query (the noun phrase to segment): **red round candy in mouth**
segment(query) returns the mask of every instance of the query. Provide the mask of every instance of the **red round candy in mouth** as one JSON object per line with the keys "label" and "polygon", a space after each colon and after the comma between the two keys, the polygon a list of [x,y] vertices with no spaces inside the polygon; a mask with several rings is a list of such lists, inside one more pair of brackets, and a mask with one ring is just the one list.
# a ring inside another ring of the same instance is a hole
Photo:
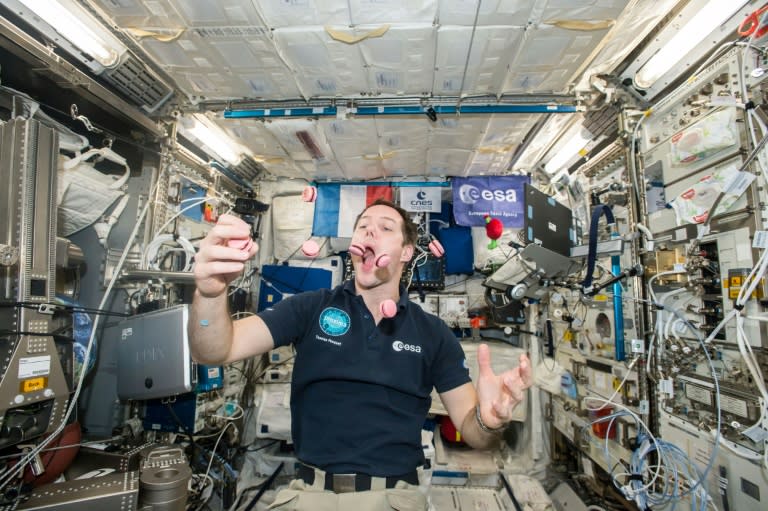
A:
{"label": "red round candy in mouth", "polygon": [[[352,254],[361,257],[366,256],[366,252],[371,255],[375,255],[372,250],[367,248],[362,245],[355,243],[350,245],[348,251]],[[385,267],[389,265],[391,261],[391,257],[387,254],[382,254],[375,258],[375,265],[380,268]]]}

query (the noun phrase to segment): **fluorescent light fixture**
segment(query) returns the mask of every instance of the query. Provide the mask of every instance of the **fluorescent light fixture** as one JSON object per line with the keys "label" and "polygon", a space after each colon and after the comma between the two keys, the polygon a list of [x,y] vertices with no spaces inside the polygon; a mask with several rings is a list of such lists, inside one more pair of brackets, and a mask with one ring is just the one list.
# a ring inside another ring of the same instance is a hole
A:
{"label": "fluorescent light fixture", "polygon": [[700,43],[714,30],[733,16],[746,2],[740,1],[709,0],[704,6],[697,10],[695,14],[682,25],[674,36],[640,68],[634,78],[635,84],[641,88],[651,87],[654,83]]}
{"label": "fluorescent light fixture", "polygon": [[558,147],[553,150],[554,154],[545,165],[544,169],[547,174],[551,175],[558,171],[572,159],[576,154],[580,154],[592,138],[592,134],[579,123],[572,126],[562,137]]}
{"label": "fluorescent light fixture", "polygon": [[89,55],[105,68],[115,65],[126,49],[116,38],[100,25],[100,23],[79,6],[70,0],[16,0],[19,2],[80,50]]}
{"label": "fluorescent light fixture", "polygon": [[[205,115],[199,114],[193,114],[191,127],[182,130],[195,138],[205,149],[215,157],[223,160],[233,165],[239,164],[243,158],[243,154],[249,152],[243,147],[237,143],[217,125],[210,120]],[[181,127],[184,128],[184,124],[180,123]]]}

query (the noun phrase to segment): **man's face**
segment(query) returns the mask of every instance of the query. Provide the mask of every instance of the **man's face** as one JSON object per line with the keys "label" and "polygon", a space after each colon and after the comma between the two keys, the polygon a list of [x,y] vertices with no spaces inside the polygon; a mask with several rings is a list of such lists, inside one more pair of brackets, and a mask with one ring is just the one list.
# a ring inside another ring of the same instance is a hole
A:
{"label": "man's face", "polygon": [[[356,276],[360,284],[366,286],[373,286],[393,278],[400,278],[402,265],[411,259],[414,250],[412,245],[403,246],[403,220],[399,213],[390,207],[383,205],[376,205],[367,209],[360,218],[353,233],[352,242],[362,246],[365,250],[362,256],[352,256]],[[376,263],[383,255],[389,255],[389,264],[380,268]]]}

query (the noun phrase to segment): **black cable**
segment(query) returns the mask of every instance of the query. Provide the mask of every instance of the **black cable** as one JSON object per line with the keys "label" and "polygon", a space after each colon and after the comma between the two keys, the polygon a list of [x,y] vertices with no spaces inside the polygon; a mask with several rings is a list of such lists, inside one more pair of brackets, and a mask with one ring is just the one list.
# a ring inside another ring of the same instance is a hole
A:
{"label": "black cable", "polygon": [[269,447],[279,442],[281,440],[274,440],[272,441],[255,449],[247,448],[249,447],[242,448],[243,451],[248,452],[255,452]]}
{"label": "black cable", "polygon": [[18,331],[6,330],[0,330],[0,335],[16,335],[20,336],[24,335],[31,336],[39,336],[52,337],[56,340],[69,342],[72,343],[78,342],[74,338],[57,333],[57,331],[49,332]]}
{"label": "black cable", "polygon": [[514,506],[516,511],[523,511],[509,483],[506,479],[505,475],[501,472],[499,472],[499,476],[504,486],[506,491],[510,497]]}
{"label": "black cable", "polygon": [[4,307],[25,308],[33,310],[38,310],[43,306],[47,306],[51,308],[51,312],[59,312],[61,311],[73,313],[77,312],[101,315],[123,317],[129,317],[130,314],[77,306],[70,306],[61,304],[45,302],[44,303],[30,302],[8,302],[0,301],[0,307]]}
{"label": "black cable", "polygon": [[596,260],[598,236],[598,225],[600,217],[605,215],[607,223],[610,225],[615,223],[614,216],[609,206],[602,204],[596,204],[593,209],[590,223],[589,242],[589,248],[587,260],[587,273],[585,278],[582,283],[583,288],[588,289],[591,287]]}
{"label": "black cable", "polygon": [[166,406],[176,424],[181,427],[187,436],[188,436],[191,443],[192,452],[189,460],[194,460],[195,456],[195,453],[199,448],[195,441],[192,433],[187,427],[179,418],[171,406],[170,402],[165,402]]}
{"label": "black cable", "polygon": [[245,509],[245,511],[251,511],[259,500],[274,481],[283,468],[283,462],[281,462],[277,468],[269,477],[259,490],[256,495]]}

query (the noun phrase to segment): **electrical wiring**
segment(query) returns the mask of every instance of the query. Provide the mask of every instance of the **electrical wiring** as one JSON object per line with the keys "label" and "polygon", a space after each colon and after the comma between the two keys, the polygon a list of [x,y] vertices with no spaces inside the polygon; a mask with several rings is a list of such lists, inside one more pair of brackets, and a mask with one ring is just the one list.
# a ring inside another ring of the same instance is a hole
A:
{"label": "electrical wiring", "polygon": [[84,313],[98,315],[121,317],[128,317],[129,314],[99,309],[76,306],[66,305],[59,303],[50,303],[28,302],[0,302],[0,308],[5,307],[20,307],[25,308],[43,313],[54,313],[60,311],[72,313]]}
{"label": "electrical wiring", "polygon": [[210,416],[220,419],[227,421],[235,421],[240,419],[244,417],[245,413],[244,409],[238,404],[233,402],[227,403],[236,406],[236,412],[240,412],[234,414],[230,416],[226,415],[222,415],[214,414]]}
{"label": "electrical wiring", "polygon": [[214,445],[207,468],[204,474],[204,477],[208,478],[215,457],[218,446],[220,442],[228,428],[234,427],[234,423],[230,421],[231,422],[227,422],[218,435],[218,437]]}
{"label": "electrical wiring", "polygon": [[[686,288],[679,288],[665,294],[660,301],[658,301],[653,290],[652,281],[653,278],[662,274],[657,274],[649,280],[648,289],[652,298],[652,302],[657,309],[656,328],[649,344],[649,352],[653,351],[655,340],[660,340],[664,339],[662,329],[663,316],[662,312],[666,310],[664,304],[667,300],[675,296],[686,292]],[[646,359],[646,374],[651,374],[651,366],[650,366],[652,358],[650,355]],[[668,272],[671,274],[678,273],[676,272]]]}
{"label": "electrical wiring", "polygon": [[190,205],[186,206],[177,212],[169,219],[160,228],[155,231],[157,235],[163,233],[166,228],[177,218],[187,211],[195,207],[208,202],[219,203],[220,199],[213,197],[208,197],[200,198],[194,197],[196,198],[186,199],[181,202],[191,200],[195,201]]}
{"label": "electrical wiring", "polygon": [[[613,407],[618,408],[620,411],[597,419],[589,424],[611,421],[618,417],[627,416],[633,418],[638,429],[642,428],[646,435],[656,443],[656,439],[644,421],[635,413],[627,407],[619,403],[609,402],[605,399],[595,396],[584,396],[583,403],[586,409],[587,407],[586,402],[590,400],[609,404]],[[660,467],[652,479],[641,488],[645,491],[653,487],[660,474]],[[608,447],[608,435],[606,435],[606,439],[604,451],[608,458],[610,454]],[[614,478],[614,484],[619,490],[623,489]]]}
{"label": "electrical wiring", "polygon": [[[102,445],[109,442],[119,440],[123,437],[120,436],[114,436],[107,439],[103,439],[88,441],[77,443],[64,445],[60,445],[43,449],[39,452],[48,452],[68,449],[91,445]],[[25,453],[21,452],[19,453],[9,454],[0,456],[0,460],[14,459],[22,457]]]}
{"label": "electrical wiring", "polygon": [[597,408],[593,408],[585,407],[589,411],[597,411],[601,410],[606,407],[608,403],[612,403],[614,398],[616,397],[631,374],[635,364],[637,363],[640,358],[636,356],[626,368],[627,372],[623,379],[615,389],[614,393],[606,400],[607,404],[604,404]]}
{"label": "electrical wiring", "polygon": [[[207,474],[193,474],[188,483],[188,490],[194,498],[199,498],[206,497],[197,504],[198,507],[206,504],[212,496],[213,493],[214,479]],[[195,479],[197,478],[202,479],[202,487]],[[205,497],[206,489],[211,489]]]}
{"label": "electrical wiring", "polygon": [[686,326],[699,342],[708,365],[714,386],[715,394],[715,408],[717,411],[716,415],[715,440],[714,446],[707,465],[701,476],[690,490],[691,492],[695,491],[697,487],[706,488],[702,481],[705,481],[714,464],[720,442],[720,433],[722,425],[721,406],[721,396],[718,376],[712,360],[707,349],[705,341],[701,336],[697,328],[692,325],[678,309],[671,309],[671,312],[681,319]]}
{"label": "electrical wiring", "polygon": [[[658,467],[664,467],[664,491],[660,493],[644,491],[637,491],[641,482],[636,480],[630,480],[628,484],[629,489],[624,488],[626,493],[634,493],[634,500],[641,509],[646,509],[650,506],[660,506],[680,500],[683,496],[691,495],[691,509],[706,510],[706,504],[710,499],[706,491],[705,486],[700,484],[705,477],[689,459],[686,453],[673,444],[656,439],[652,444],[646,436],[633,454],[630,461],[631,475],[644,473],[649,466],[647,460],[654,452],[658,454],[659,460]],[[678,491],[686,486],[690,487],[682,492]],[[690,486],[693,481],[697,481],[694,485]],[[666,490],[672,488],[671,493]]]}
{"label": "electrical wiring", "polygon": [[[756,36],[758,31],[756,30],[750,36],[744,47],[741,57],[741,65],[738,66],[739,80],[743,100],[746,101],[749,97],[746,80],[744,76],[744,68],[748,58],[749,49],[755,49],[750,45]],[[751,108],[746,111],[746,118],[749,134],[754,148],[760,147],[756,136],[754,122],[758,123],[764,135],[768,134],[765,125]],[[757,163],[764,178],[768,182],[768,170],[764,164],[760,154],[757,154]]]}
{"label": "electrical wiring", "polygon": [[425,264],[428,258],[428,252],[420,249],[418,254],[411,262],[407,285],[406,284],[406,289],[410,289],[414,273],[414,267],[421,266]]}
{"label": "electrical wiring", "polygon": [[[656,313],[655,329],[648,348],[646,374],[651,375],[651,360],[664,358],[664,340],[670,340],[685,348],[685,328],[694,334],[706,359],[714,386],[717,425],[711,429],[713,448],[706,467],[701,471],[678,447],[662,442],[649,442],[637,451],[637,459],[633,459],[633,472],[656,470],[655,466],[650,465],[649,459],[656,455],[663,479],[675,482],[664,486],[664,491],[653,493],[648,487],[642,495],[636,492],[636,502],[641,509],[667,504],[674,506],[683,496],[689,496],[692,509],[717,508],[706,493],[706,479],[712,468],[719,445],[751,460],[761,460],[764,469],[768,467],[768,444],[763,445],[763,453],[753,453],[747,449],[740,449],[737,443],[733,447],[721,435],[721,413],[718,375],[708,351],[716,337],[726,325],[735,323],[735,342],[747,371],[759,394],[761,411],[757,424],[765,424],[768,398],[759,365],[746,334],[745,321],[763,319],[748,316],[743,309],[765,275],[768,264],[767,250],[762,255],[743,282],[733,310],[727,312],[705,339],[684,315],[685,309],[676,301],[670,307],[671,299],[685,293],[695,294],[683,287],[658,296],[653,283],[663,276],[686,272],[666,272],[655,275],[648,281],[649,294]],[[763,150],[768,138],[768,128],[756,111],[748,105],[736,105],[746,109],[744,113],[753,150],[738,171],[744,171],[754,159],[762,179],[768,183],[768,171]],[[737,45],[744,46],[742,61],[739,67],[739,80],[743,101],[747,102],[747,84],[743,75],[748,53],[753,50],[751,37],[748,43],[727,43],[719,48],[691,75],[692,79],[725,51]],[[662,101],[647,110],[644,117],[637,122],[629,144],[632,175],[636,178],[639,171],[636,167],[635,153],[639,130],[644,120]],[[710,209],[712,213],[691,244],[690,254],[705,235],[724,194],[720,194]],[[639,180],[632,179],[636,200],[640,199]],[[644,226],[645,230],[639,228],[649,244],[652,240],[652,233]],[[632,486],[637,486],[642,481],[631,481]]]}
{"label": "electrical wiring", "polygon": [[[60,423],[50,435],[33,448],[15,465],[0,471],[0,489],[5,488],[38,454],[62,432],[67,423],[69,418],[77,407],[77,403],[82,390],[87,371],[81,371],[74,392],[70,398],[68,407]],[[125,247],[115,267],[112,278],[108,284],[101,301],[98,306],[97,310],[104,310],[113,288],[119,277],[128,255],[142,225],[151,204],[148,200],[139,215],[133,229],[128,237]],[[89,360],[94,346],[99,322],[101,316],[95,316],[83,360]],[[159,178],[149,196],[154,195]]]}
{"label": "electrical wiring", "polygon": [[194,257],[196,252],[195,248],[187,238],[170,234],[162,234],[155,237],[146,247],[142,255],[141,268],[156,270],[162,270],[155,261],[161,246],[167,244],[177,244],[181,246],[181,250],[185,255],[185,267],[179,271],[187,272],[191,272]]}
{"label": "electrical wiring", "polygon": [[[720,414],[720,394],[716,371],[705,345],[705,341],[678,308],[669,308],[664,304],[671,297],[686,291],[683,287],[664,294],[659,301],[653,291],[653,280],[664,275],[676,274],[682,272],[664,272],[656,275],[649,282],[653,302],[657,309],[658,313],[656,330],[649,349],[650,360],[654,343],[666,337],[662,325],[683,324],[694,334],[699,341],[712,375],[715,387],[717,418],[713,451],[704,470],[700,471],[680,449],[655,438],[642,420],[625,406],[612,402],[614,395],[607,399],[588,396],[584,398],[584,405],[587,410],[594,411],[610,406],[618,408],[619,412],[600,418],[592,423],[609,421],[609,431],[614,419],[628,414],[636,420],[636,424],[642,427],[641,433],[645,439],[643,444],[633,452],[632,472],[628,474],[612,473],[614,483],[627,498],[636,502],[640,508],[667,503],[674,503],[689,495],[693,509],[704,510],[711,501],[703,484],[712,468],[720,440],[721,419]],[[658,464],[654,466],[649,465],[646,458],[655,452],[659,457]],[[661,492],[651,492],[660,477],[663,483]],[[586,403],[590,400],[596,400],[604,404],[598,408],[591,407]],[[618,478],[628,478],[628,483],[621,485]],[[605,452],[608,459],[608,443],[606,438]],[[664,318],[663,312],[671,313],[670,318]],[[682,487],[688,487],[683,492],[677,490]],[[649,481],[643,484],[649,477]]]}

